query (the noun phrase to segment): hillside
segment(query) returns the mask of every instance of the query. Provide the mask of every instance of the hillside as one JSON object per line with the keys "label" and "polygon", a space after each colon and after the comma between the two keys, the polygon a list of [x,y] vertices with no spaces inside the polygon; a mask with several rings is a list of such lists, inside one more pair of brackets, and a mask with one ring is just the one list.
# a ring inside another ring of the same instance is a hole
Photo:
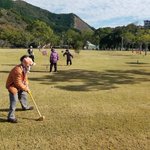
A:
{"label": "hillside", "polygon": [[32,5],[21,0],[11,1],[13,0],[0,0],[0,23],[1,25],[6,24],[15,27],[19,28],[17,27],[23,28],[28,24],[29,24],[35,20],[40,20],[47,23],[55,32],[62,32],[72,28],[82,31],[83,30],[93,30],[93,28],[91,27],[80,18],[74,14],[73,13],[67,14],[58,14],[52,13],[48,11]]}

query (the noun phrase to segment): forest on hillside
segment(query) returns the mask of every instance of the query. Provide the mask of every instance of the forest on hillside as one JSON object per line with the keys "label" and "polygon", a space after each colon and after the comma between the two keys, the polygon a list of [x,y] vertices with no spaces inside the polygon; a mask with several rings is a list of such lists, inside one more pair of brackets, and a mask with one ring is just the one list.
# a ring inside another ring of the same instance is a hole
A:
{"label": "forest on hillside", "polygon": [[50,44],[53,46],[58,46],[67,45],[75,49],[83,49],[85,44],[87,40],[94,44],[99,46],[99,50],[111,49],[120,50],[142,49],[150,50],[150,29],[145,29],[142,27],[137,26],[133,24],[126,26],[119,27],[113,28],[105,27],[107,28],[100,28],[92,32],[93,31],[78,31],[73,29],[69,29],[65,32],[57,33],[54,32],[53,29],[44,22],[37,20],[30,24],[25,27],[24,29],[20,28],[12,28],[11,26],[7,25],[0,27],[0,47],[27,47],[32,44],[34,47],[38,47],[40,45]]}

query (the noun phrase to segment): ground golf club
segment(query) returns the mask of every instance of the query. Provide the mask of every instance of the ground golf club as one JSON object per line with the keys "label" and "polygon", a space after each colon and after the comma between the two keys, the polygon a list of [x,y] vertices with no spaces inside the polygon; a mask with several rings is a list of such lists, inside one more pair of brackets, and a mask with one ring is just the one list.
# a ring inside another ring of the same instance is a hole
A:
{"label": "ground golf club", "polygon": [[39,121],[43,121],[45,118],[45,116],[42,116],[35,101],[32,95],[31,91],[28,92],[35,106],[38,113],[40,117],[37,119],[35,120]]}

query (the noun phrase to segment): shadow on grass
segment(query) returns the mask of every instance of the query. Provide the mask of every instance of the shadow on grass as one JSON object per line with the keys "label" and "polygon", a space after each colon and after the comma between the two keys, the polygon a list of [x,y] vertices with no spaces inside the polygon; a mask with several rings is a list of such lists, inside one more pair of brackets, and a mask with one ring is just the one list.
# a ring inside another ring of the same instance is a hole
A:
{"label": "shadow on grass", "polygon": [[[2,108],[4,109],[0,109],[0,112],[8,112],[10,110],[7,108]],[[21,108],[16,108],[15,112],[16,111],[26,111]]]}
{"label": "shadow on grass", "polygon": [[6,108],[3,109],[0,109],[0,112],[8,112],[10,110]]}
{"label": "shadow on grass", "polygon": [[130,65],[132,67],[149,67],[148,64],[150,63],[138,62],[140,61],[137,61],[133,62],[126,62],[126,64]]}
{"label": "shadow on grass", "polygon": [[[40,84],[44,84],[49,85],[53,84],[55,88],[58,88],[63,90],[72,91],[88,91],[107,90],[117,88],[121,85],[124,84],[136,84],[142,82],[146,82],[150,81],[150,73],[144,72],[144,70],[129,70],[125,71],[119,70],[107,70],[103,72],[91,71],[86,70],[72,69],[73,70],[64,71],[60,71],[57,73],[49,75],[46,75],[41,78],[30,78],[30,80],[38,82],[40,82]],[[60,81],[62,85],[57,85],[60,84]]]}
{"label": "shadow on grass", "polygon": [[0,64],[3,66],[16,66],[18,64]]}
{"label": "shadow on grass", "polygon": [[[7,119],[8,118],[0,118],[0,122],[5,122],[3,123],[8,122]],[[20,118],[24,120],[24,119],[27,120],[32,120],[37,121],[37,119],[29,118],[24,118],[18,117]]]}
{"label": "shadow on grass", "polygon": [[[30,72],[40,73],[44,73],[49,72],[49,70],[45,71],[46,70],[31,70]],[[0,73],[10,73],[10,71],[0,71]]]}
{"label": "shadow on grass", "polygon": [[[50,64],[43,64],[40,66],[50,67]],[[61,64],[57,64],[57,66],[67,66],[62,64]]]}
{"label": "shadow on grass", "polygon": [[29,118],[23,117],[25,118],[19,117],[20,118],[24,120],[32,120],[36,121],[38,119],[36,118],[37,119],[33,118],[35,119],[31,118]]}
{"label": "shadow on grass", "polygon": [[135,61],[137,62],[126,62],[126,64],[132,64],[130,65],[134,64],[132,65],[137,64],[135,65],[144,64],[150,64],[148,63],[139,62]]}
{"label": "shadow on grass", "polygon": [[0,73],[9,73],[11,71],[0,71]]}
{"label": "shadow on grass", "polygon": [[6,118],[0,118],[0,122],[8,122]]}
{"label": "shadow on grass", "polygon": [[48,71],[42,70],[32,70],[29,72],[33,73],[31,72],[38,73],[45,73],[50,71],[46,70]]}

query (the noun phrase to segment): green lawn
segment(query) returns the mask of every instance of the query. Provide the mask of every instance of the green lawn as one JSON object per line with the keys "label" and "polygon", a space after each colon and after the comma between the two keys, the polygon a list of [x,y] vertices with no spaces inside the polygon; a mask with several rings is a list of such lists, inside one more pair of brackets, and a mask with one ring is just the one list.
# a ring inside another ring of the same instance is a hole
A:
{"label": "green lawn", "polygon": [[[58,65],[58,73],[49,73],[49,57],[41,55],[39,51],[35,49],[35,58],[36,64],[29,75],[30,88],[34,98],[41,112],[46,118],[44,121],[39,122],[34,120],[39,117],[36,110],[26,112],[19,110],[16,111],[16,116],[19,122],[20,123],[14,124],[6,122],[9,104],[8,93],[5,87],[5,84],[8,74],[12,67],[19,63],[19,58],[24,54],[26,54],[26,50],[8,49],[0,49],[0,112],[0,150],[149,150],[150,148],[150,65],[150,53],[146,56],[137,54],[131,52],[117,51],[81,51],[79,55],[71,51],[74,57],[72,66],[66,66],[65,58],[62,55],[61,50],[58,50],[60,58]],[[34,104],[29,96],[29,102],[32,106]],[[21,108],[19,102],[18,103],[17,108]]]}

